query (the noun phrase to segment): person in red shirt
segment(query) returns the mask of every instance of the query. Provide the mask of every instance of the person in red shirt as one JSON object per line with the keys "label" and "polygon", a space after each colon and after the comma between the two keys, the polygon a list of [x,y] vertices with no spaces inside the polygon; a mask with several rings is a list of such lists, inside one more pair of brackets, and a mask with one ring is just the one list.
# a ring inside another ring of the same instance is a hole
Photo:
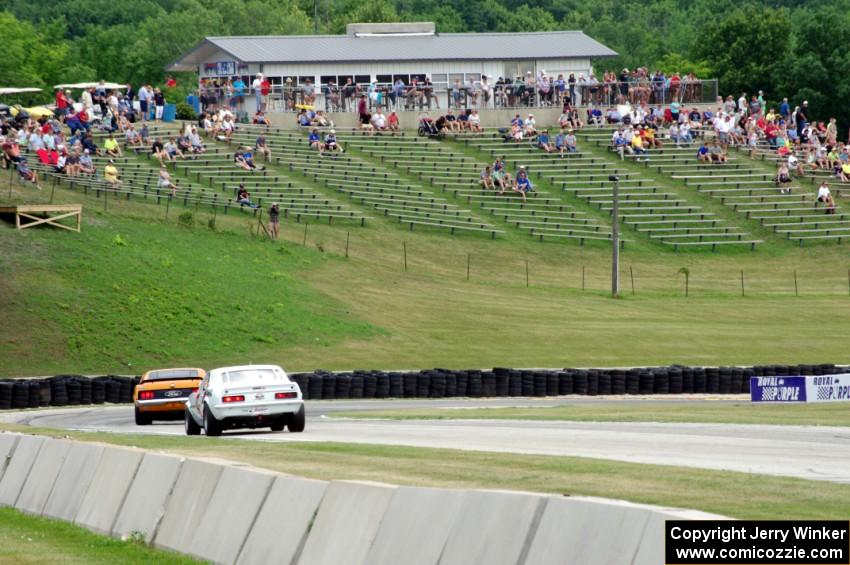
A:
{"label": "person in red shirt", "polygon": [[56,93],[55,101],[57,110],[57,115],[62,119],[63,119],[71,102],[68,95],[71,91],[65,91],[58,89]]}
{"label": "person in red shirt", "polygon": [[271,84],[268,78],[264,77],[261,83],[261,93],[264,99],[268,99],[267,98],[271,91]]}

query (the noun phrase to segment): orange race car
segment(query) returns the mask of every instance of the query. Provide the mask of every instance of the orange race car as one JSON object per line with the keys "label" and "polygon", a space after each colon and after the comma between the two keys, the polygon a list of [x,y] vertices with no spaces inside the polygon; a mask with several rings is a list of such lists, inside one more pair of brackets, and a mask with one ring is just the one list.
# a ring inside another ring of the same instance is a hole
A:
{"label": "orange race car", "polygon": [[183,419],[185,411],[185,403],[190,394],[198,389],[198,385],[206,375],[206,370],[198,368],[175,368],[148,371],[142,377],[134,391],[135,421],[136,425],[150,425],[153,419],[162,420]]}

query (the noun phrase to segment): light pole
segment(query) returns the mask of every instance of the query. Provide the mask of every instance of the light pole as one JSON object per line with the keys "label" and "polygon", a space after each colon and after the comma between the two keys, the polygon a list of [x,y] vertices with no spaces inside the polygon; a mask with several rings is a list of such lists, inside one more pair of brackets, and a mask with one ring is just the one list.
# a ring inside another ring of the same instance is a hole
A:
{"label": "light pole", "polygon": [[619,295],[619,176],[610,174],[609,179],[613,184],[612,197],[613,197],[612,218],[612,297],[617,298]]}

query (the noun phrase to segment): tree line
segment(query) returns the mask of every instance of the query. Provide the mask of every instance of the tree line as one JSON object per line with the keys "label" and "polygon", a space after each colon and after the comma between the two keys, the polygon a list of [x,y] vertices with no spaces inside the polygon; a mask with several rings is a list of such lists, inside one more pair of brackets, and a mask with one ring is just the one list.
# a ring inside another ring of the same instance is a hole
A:
{"label": "tree line", "polygon": [[[597,71],[645,66],[666,71],[695,72],[701,77],[719,79],[722,93],[736,96],[764,90],[766,99],[777,103],[786,95],[793,105],[807,99],[814,116],[822,120],[834,115],[845,127],[844,106],[850,99],[850,50],[850,0],[369,0],[136,0],[127,3],[110,0],[6,0],[0,19],[0,41],[5,50],[0,60],[0,85],[49,87],[55,83],[97,80],[162,83],[166,65],[208,35],[234,35],[344,33],[347,22],[436,21],[438,32],[533,31],[580,29],[621,54],[617,58],[595,61]],[[183,85],[195,82],[191,76],[181,77]]]}

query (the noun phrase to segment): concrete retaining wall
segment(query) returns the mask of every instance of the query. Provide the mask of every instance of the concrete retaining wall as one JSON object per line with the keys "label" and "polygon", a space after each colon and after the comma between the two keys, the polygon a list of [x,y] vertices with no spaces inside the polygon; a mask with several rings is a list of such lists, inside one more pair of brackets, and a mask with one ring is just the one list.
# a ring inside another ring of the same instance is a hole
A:
{"label": "concrete retaining wall", "polygon": [[541,565],[566,563],[654,565],[663,561],[663,527],[666,519],[717,519],[722,517],[694,511],[654,507],[613,500],[501,491],[471,491],[409,487],[350,481],[325,482],[290,477],[241,465],[194,460],[117,447],[0,433],[0,505],[15,506],[25,511],[76,522],[94,531],[120,537],[138,533],[155,546],[193,555],[216,563],[249,565],[271,563],[298,565],[350,564],[465,565],[477,563],[516,565]]}

